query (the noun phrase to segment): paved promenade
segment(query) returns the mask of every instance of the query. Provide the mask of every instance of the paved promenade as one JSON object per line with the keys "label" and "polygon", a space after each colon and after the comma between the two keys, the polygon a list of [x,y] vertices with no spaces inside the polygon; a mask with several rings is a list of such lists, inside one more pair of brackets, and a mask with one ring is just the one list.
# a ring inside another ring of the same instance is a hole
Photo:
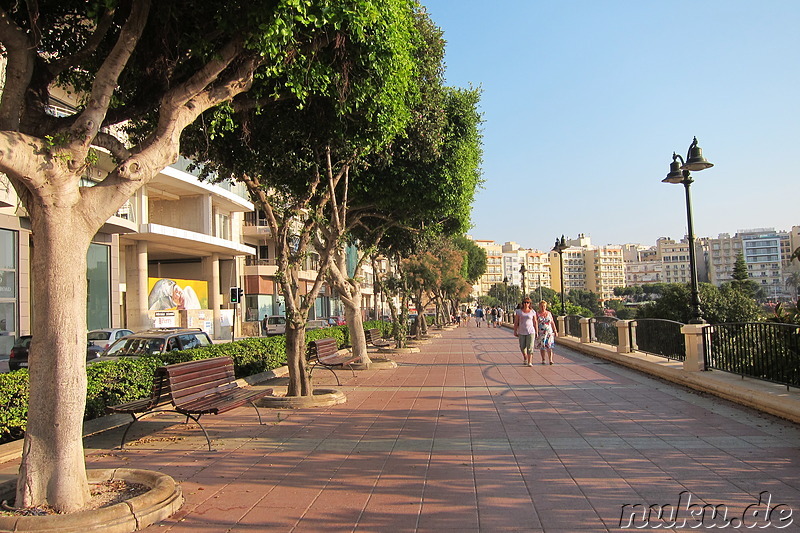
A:
{"label": "paved promenade", "polygon": [[[701,516],[692,504],[709,503],[727,508],[728,529],[750,525],[788,526],[783,531],[800,531],[800,427],[558,347],[554,365],[523,367],[516,340],[508,330],[471,327],[442,332],[418,353],[396,355],[397,369],[339,373],[348,402],[338,406],[292,411],[265,410],[267,425],[258,426],[252,408],[242,408],[222,416],[204,418],[217,451],[208,453],[200,430],[168,425],[169,415],[140,423],[139,440],[123,451],[108,451],[119,440],[121,429],[87,439],[87,459],[89,468],[128,466],[162,471],[180,481],[187,501],[176,516],[144,530],[150,532],[484,531],[531,531],[536,532],[619,531],[623,505],[671,505],[682,508],[675,515],[663,514],[660,525],[723,526],[722,517]],[[632,525],[658,527],[657,517],[644,523],[640,506]],[[317,371],[318,387],[335,384],[329,372]],[[772,515],[755,506],[771,495]]]}

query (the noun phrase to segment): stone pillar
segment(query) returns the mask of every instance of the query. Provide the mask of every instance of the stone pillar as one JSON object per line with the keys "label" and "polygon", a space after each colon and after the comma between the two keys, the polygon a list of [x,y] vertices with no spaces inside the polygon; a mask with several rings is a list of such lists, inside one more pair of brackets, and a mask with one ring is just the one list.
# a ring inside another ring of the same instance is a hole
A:
{"label": "stone pillar", "polygon": [[[558,336],[567,336],[566,327],[566,316],[559,316],[556,318],[558,326]],[[513,318],[510,318],[509,322],[513,323]]]}
{"label": "stone pillar", "polygon": [[681,331],[685,336],[686,356],[684,363],[684,370],[691,372],[701,371],[705,370],[705,354],[703,342],[703,333],[706,327],[711,327],[703,324],[687,324],[682,327]]}
{"label": "stone pillar", "polygon": [[633,352],[638,351],[637,334],[637,323],[634,319],[633,321],[629,321],[629,328],[630,332],[629,336],[631,344],[630,347],[630,351]]}
{"label": "stone pillar", "polygon": [[150,328],[150,322],[148,316],[148,243],[144,241],[137,241],[135,245],[127,249],[133,252],[126,257],[126,291],[127,313],[127,327],[135,332]]}
{"label": "stone pillar", "polygon": [[631,321],[625,320],[620,320],[615,323],[618,334],[618,340],[617,353],[628,353],[632,352],[630,340],[630,327]]}
{"label": "stone pillar", "polygon": [[204,273],[209,283],[208,308],[213,312],[214,330],[214,338],[220,339],[219,325],[221,320],[221,315],[220,310],[222,302],[219,266],[219,253],[212,253],[210,256],[203,259],[205,264]]}
{"label": "stone pillar", "polygon": [[592,319],[586,318],[582,318],[579,320],[581,332],[580,341],[582,343],[591,343],[590,328],[590,320]]}

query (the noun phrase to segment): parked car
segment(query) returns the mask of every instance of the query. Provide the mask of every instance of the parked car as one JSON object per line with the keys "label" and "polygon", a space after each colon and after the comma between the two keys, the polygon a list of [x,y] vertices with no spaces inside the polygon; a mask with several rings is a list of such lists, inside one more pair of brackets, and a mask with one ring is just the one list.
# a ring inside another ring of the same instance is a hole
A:
{"label": "parked car", "polygon": [[262,320],[262,324],[264,329],[263,333],[268,336],[285,334],[286,326],[286,318],[281,315],[271,315]]}
{"label": "parked car", "polygon": [[[23,335],[16,340],[10,351],[8,364],[10,372],[28,367],[29,349],[32,338],[32,335]],[[86,358],[88,362],[96,359],[102,354],[103,348],[94,344],[87,340],[87,349]]]}
{"label": "parked car", "polygon": [[326,328],[330,326],[326,320],[320,319],[315,319],[307,321],[306,326],[306,330],[310,330],[321,329]]}
{"label": "parked car", "polygon": [[346,325],[346,321],[344,316],[333,316],[328,319],[329,324],[332,325],[336,325],[338,326],[342,325]]}
{"label": "parked car", "polygon": [[87,337],[88,341],[100,347],[105,350],[117,340],[125,336],[133,334],[133,331],[127,329],[117,328],[107,328],[103,329],[90,330]]}
{"label": "parked car", "polygon": [[213,345],[209,336],[205,331],[198,329],[170,328],[159,328],[144,331],[125,336],[114,342],[102,355],[100,360],[111,360],[121,357],[149,355],[156,355],[176,350],[183,350]]}

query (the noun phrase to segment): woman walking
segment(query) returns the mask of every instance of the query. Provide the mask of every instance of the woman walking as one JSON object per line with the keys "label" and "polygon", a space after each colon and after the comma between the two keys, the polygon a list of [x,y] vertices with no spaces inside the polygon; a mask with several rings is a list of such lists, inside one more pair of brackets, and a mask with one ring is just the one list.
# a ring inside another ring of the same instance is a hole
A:
{"label": "woman walking", "polygon": [[538,327],[536,313],[532,310],[530,298],[526,297],[523,301],[520,309],[516,309],[513,329],[514,335],[518,337],[520,350],[522,354],[525,366],[532,366],[531,360],[533,348],[533,343]]}
{"label": "woman walking", "polygon": [[547,310],[547,302],[543,300],[539,302],[539,308],[536,315],[538,326],[538,334],[535,340],[535,348],[540,350],[542,365],[546,364],[546,355],[550,365],[553,365],[553,349],[555,342],[555,338],[557,334],[555,327],[554,319],[551,312]]}

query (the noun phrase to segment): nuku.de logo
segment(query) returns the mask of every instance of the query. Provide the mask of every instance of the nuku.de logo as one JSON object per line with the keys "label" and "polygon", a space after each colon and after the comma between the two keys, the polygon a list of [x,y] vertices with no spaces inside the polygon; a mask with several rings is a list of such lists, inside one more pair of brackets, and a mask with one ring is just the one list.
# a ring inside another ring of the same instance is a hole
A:
{"label": "nuku.de logo", "polygon": [[773,504],[771,492],[763,491],[759,494],[758,502],[747,506],[740,515],[735,516],[725,504],[702,503],[700,499],[694,498],[698,503],[693,503],[693,495],[688,491],[681,491],[677,504],[622,504],[619,525],[620,529],[659,529],[682,528],[698,529],[702,528],[761,529],[769,527],[780,529],[788,527],[793,523],[793,509],[787,504]]}

